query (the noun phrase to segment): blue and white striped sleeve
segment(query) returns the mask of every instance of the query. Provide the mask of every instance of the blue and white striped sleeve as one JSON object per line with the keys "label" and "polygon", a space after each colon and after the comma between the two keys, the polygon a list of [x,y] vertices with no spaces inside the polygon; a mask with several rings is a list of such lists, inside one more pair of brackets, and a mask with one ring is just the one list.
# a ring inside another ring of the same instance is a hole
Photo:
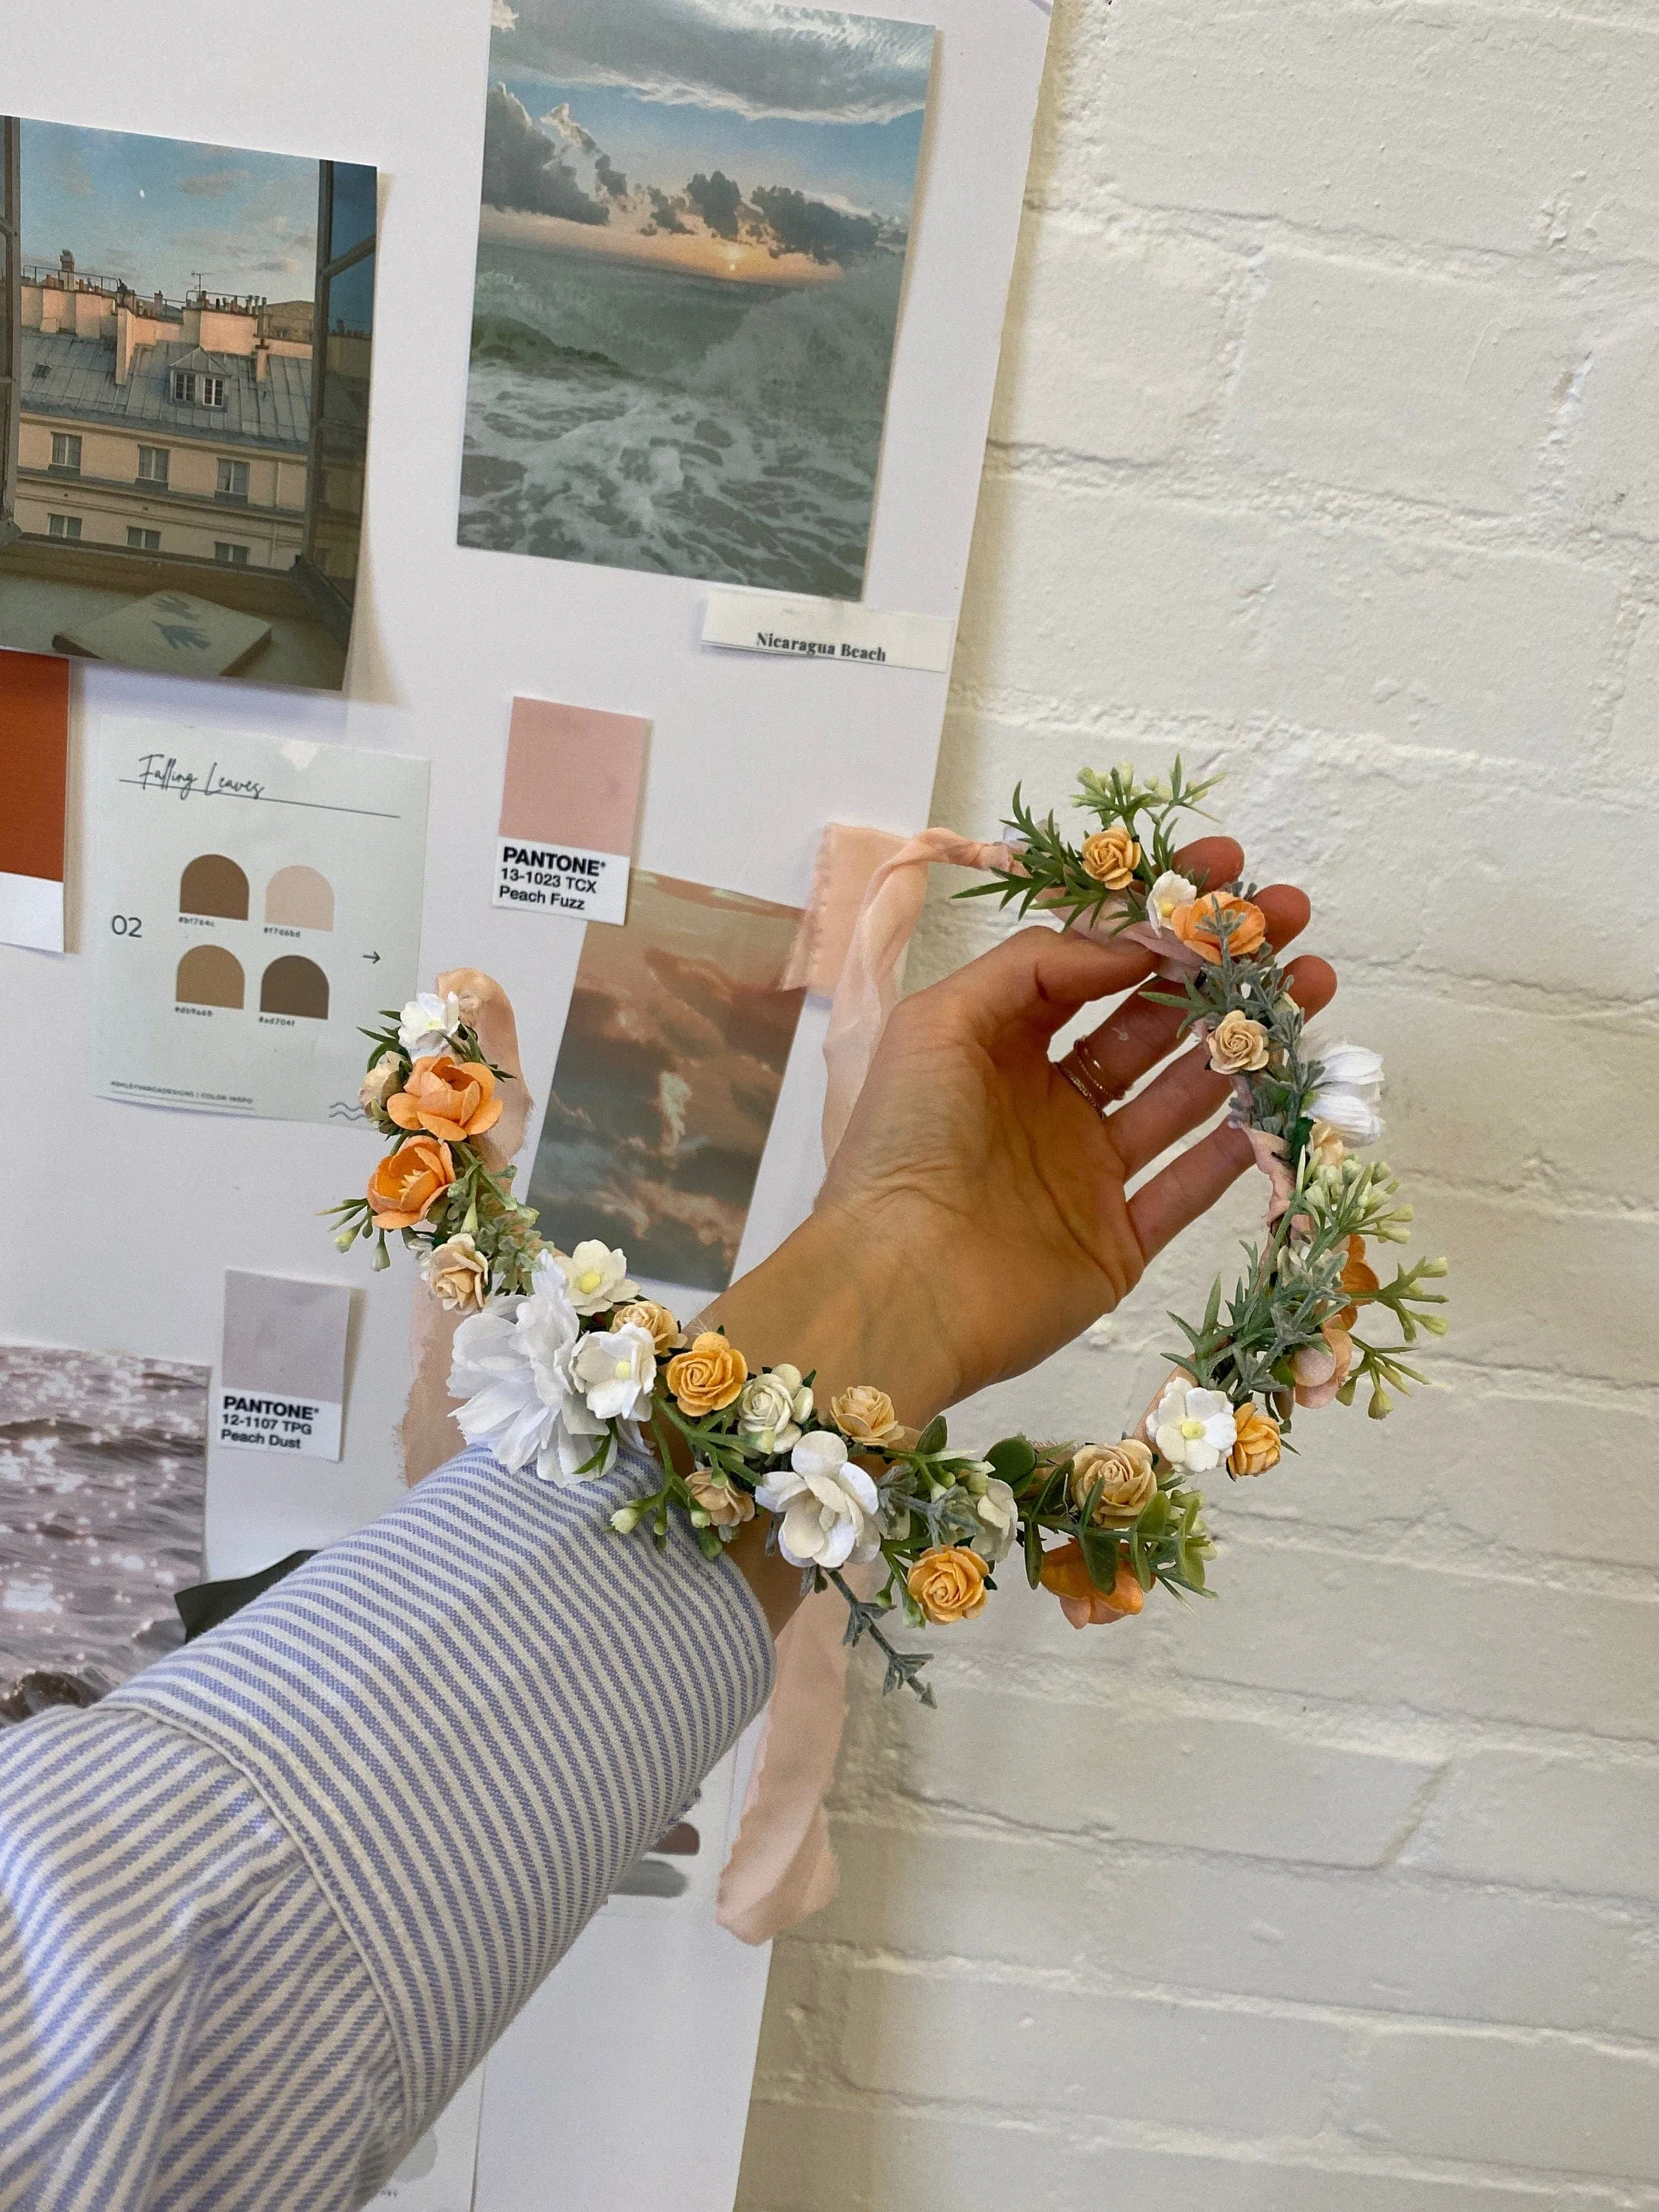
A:
{"label": "blue and white striped sleeve", "polygon": [[576,1489],[550,1488],[473,1450],[429,1478],[380,1521],[325,1552],[223,1626],[84,1712],[53,1711],[0,1734],[0,2212],[343,2212],[372,2196],[563,1953],[623,1871],[676,1818],[769,1694],[774,1655],[763,1615],[736,1569],[705,1561],[682,1532],[666,1551],[610,1534],[608,1516],[648,1482],[640,1461]]}

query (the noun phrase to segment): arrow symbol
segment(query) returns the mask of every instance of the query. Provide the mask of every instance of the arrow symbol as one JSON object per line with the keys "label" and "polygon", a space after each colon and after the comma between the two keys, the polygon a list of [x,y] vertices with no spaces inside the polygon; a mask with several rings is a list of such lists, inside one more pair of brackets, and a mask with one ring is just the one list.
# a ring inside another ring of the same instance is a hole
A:
{"label": "arrow symbol", "polygon": [[374,963],[379,963],[380,957],[376,950],[362,956],[365,960]]}
{"label": "arrow symbol", "polygon": [[209,649],[210,642],[209,635],[199,629],[182,624],[158,624],[159,633],[163,641],[174,649],[187,647],[204,651]]}

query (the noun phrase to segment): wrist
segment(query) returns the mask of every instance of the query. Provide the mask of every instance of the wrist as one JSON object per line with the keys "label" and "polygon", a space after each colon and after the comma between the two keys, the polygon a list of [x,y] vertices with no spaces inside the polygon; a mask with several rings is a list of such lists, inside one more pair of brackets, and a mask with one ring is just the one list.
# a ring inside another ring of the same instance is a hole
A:
{"label": "wrist", "polygon": [[814,1397],[821,1408],[848,1388],[867,1383],[887,1392],[901,1420],[919,1429],[957,1397],[958,1379],[930,1291],[913,1263],[907,1263],[896,1240],[877,1236],[848,1217],[828,1208],[809,1217],[776,1251],[720,1297],[700,1319],[700,1327],[721,1327],[754,1371],[786,1362],[814,1376]]}

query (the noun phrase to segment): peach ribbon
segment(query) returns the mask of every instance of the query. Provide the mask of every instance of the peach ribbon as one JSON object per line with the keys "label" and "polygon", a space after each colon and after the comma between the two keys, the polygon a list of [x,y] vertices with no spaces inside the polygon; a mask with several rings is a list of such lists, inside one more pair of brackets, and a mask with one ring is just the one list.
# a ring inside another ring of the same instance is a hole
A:
{"label": "peach ribbon", "polygon": [[[765,1942],[832,1900],[840,1878],[822,1802],[833,1779],[845,1723],[847,1662],[844,1601],[828,1589],[805,1602],[779,1639],[776,1683],[755,1760],[739,1829],[721,1880],[717,1917],[730,1930],[750,1942]],[[1006,870],[1017,863],[1017,850],[1005,843],[970,840],[934,827],[908,842],[871,877],[835,992],[823,1052],[828,1070],[822,1130],[826,1165],[842,1141],[884,1027],[897,1000],[902,958],[926,900],[929,870],[936,862],[980,870]],[[1155,954],[1159,972],[1170,979],[1197,970],[1202,957],[1166,932],[1142,922],[1112,934]],[[1252,1132],[1258,1164],[1275,1179],[1275,1200],[1282,1206],[1279,1180],[1289,1181],[1281,1161],[1272,1164]]]}
{"label": "peach ribbon", "polygon": [[[447,1310],[422,1288],[416,1289],[411,1312],[411,1388],[398,1435],[404,1481],[411,1486],[454,1456],[459,1439],[450,1418],[456,1403],[447,1389],[455,1331],[464,1316]],[[434,987],[441,998],[456,993],[465,1018],[477,1030],[485,1056],[510,1079],[501,1088],[504,1113],[478,1148],[490,1170],[498,1171],[511,1161],[521,1146],[533,1100],[523,1080],[515,1019],[507,995],[494,979],[480,971],[464,969],[440,974]]]}

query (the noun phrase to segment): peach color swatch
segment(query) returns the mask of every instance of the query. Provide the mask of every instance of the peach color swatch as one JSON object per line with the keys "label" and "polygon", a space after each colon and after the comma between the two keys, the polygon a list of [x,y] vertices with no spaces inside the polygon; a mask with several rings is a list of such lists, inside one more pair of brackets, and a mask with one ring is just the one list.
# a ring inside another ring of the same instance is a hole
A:
{"label": "peach color swatch", "polygon": [[500,835],[624,857],[631,856],[650,723],[639,718],[520,697],[513,705],[500,824]]}

